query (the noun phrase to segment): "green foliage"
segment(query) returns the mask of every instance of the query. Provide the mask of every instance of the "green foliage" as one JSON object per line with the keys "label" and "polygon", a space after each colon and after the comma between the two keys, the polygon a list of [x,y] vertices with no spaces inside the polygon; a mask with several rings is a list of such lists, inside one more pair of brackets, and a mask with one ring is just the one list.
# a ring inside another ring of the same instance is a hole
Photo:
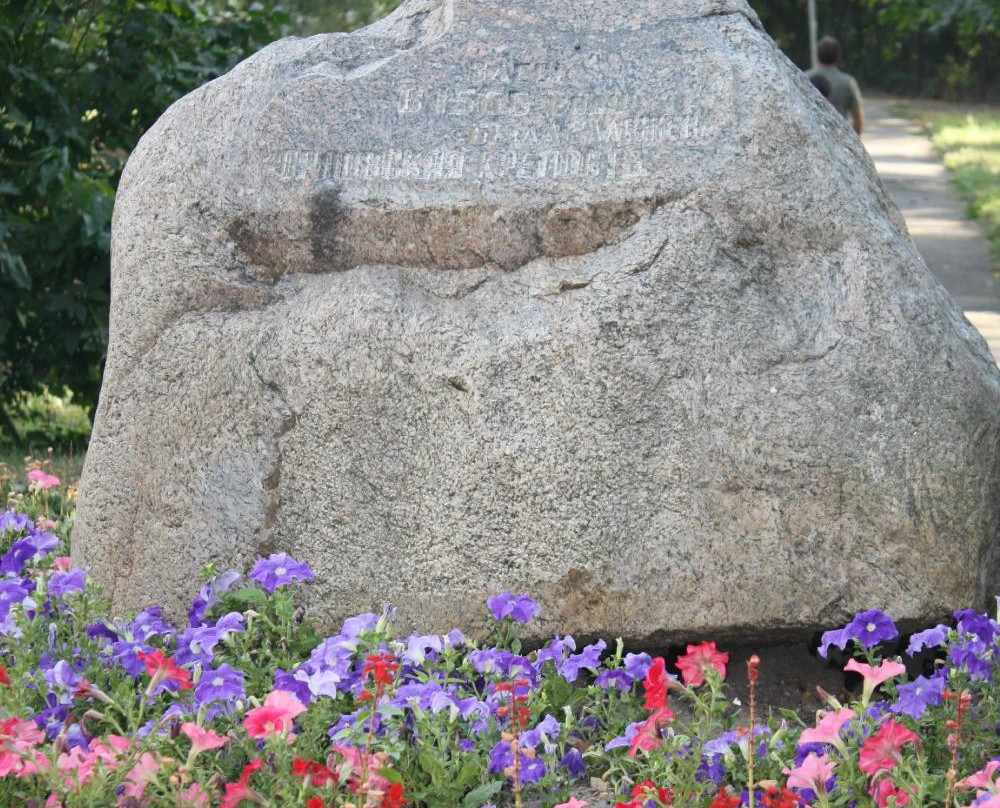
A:
{"label": "green foliage", "polygon": [[963,199],[967,202],[969,216],[978,220],[989,242],[993,258],[1000,263],[1000,114],[978,113],[964,115],[917,109],[913,106],[901,105],[897,113],[920,121],[941,154],[944,164],[951,172],[951,178]]}
{"label": "green foliage", "polygon": [[[70,449],[74,447],[81,449],[86,446],[91,430],[91,424],[87,409],[74,401],[74,394],[66,388],[61,396],[52,393],[46,386],[38,393],[20,392],[14,395],[8,413],[26,447],[44,448],[50,446]],[[9,436],[0,431],[0,446],[8,445]]]}
{"label": "green foliage", "polygon": [[126,158],[142,134],[176,98],[226,70],[275,35],[286,18],[282,9],[260,6],[212,8],[196,0],[15,0],[0,5],[0,221],[0,394],[8,398],[13,391],[70,386],[86,404],[96,399],[107,338],[109,227],[115,189]]}
{"label": "green foliage", "polygon": [[[844,46],[844,67],[859,79],[863,86],[929,96],[952,97],[984,96],[998,92],[996,53],[1000,52],[1000,0],[817,0],[819,35],[835,35]],[[791,59],[802,68],[810,66],[805,4],[799,0],[750,0],[767,30]]]}
{"label": "green foliage", "polygon": [[296,31],[306,35],[315,33],[349,31],[369,24],[385,16],[401,4],[402,0],[290,0],[289,7],[292,13]]}

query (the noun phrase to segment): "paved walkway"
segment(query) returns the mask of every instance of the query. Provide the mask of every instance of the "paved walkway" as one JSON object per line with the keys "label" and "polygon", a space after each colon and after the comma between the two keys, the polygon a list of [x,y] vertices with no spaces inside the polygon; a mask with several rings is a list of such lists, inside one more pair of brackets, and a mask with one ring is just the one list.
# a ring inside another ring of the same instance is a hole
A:
{"label": "paved walkway", "polygon": [[911,121],[889,115],[887,108],[890,101],[883,99],[865,99],[866,131],[863,140],[887,189],[902,210],[912,237],[929,268],[961,305],[967,317],[986,339],[995,358],[1000,362],[1000,283],[985,241],[975,224],[965,218],[963,205],[954,192],[945,169],[929,141]]}

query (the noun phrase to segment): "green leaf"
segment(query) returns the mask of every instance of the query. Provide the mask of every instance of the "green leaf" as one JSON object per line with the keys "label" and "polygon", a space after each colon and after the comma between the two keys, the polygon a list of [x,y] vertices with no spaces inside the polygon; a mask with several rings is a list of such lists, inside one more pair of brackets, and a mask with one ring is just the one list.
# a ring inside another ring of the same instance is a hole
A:
{"label": "green leaf", "polygon": [[464,788],[477,780],[480,774],[480,766],[475,763],[470,761],[463,765],[458,774],[454,779],[454,786],[457,788]]}
{"label": "green leaf", "polygon": [[463,808],[475,808],[489,802],[492,798],[500,792],[504,786],[505,781],[495,781],[481,785],[466,794],[462,802]]}
{"label": "green leaf", "polygon": [[430,777],[431,781],[435,787],[441,787],[446,781],[446,774],[444,766],[438,758],[433,753],[428,750],[424,750],[419,754],[418,759],[420,766]]}
{"label": "green leaf", "polygon": [[263,590],[249,587],[226,593],[223,599],[227,603],[235,607],[241,611],[254,607],[259,611],[267,605],[267,595]]}

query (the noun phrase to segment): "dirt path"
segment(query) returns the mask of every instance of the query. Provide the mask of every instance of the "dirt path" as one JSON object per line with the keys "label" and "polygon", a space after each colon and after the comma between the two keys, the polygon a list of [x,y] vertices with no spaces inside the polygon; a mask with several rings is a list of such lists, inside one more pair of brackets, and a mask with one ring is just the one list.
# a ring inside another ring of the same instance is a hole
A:
{"label": "dirt path", "polygon": [[891,116],[887,108],[892,99],[869,98],[865,106],[867,128],[863,140],[886,187],[902,210],[912,237],[929,268],[961,305],[967,317],[986,339],[995,358],[1000,362],[1000,284],[986,244],[976,225],[965,217],[963,205],[954,192],[945,169],[929,141],[911,121]]}

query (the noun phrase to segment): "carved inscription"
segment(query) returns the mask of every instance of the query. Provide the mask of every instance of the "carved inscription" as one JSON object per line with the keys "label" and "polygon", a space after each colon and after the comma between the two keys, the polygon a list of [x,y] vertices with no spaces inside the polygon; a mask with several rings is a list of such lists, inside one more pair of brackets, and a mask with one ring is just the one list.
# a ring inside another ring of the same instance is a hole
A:
{"label": "carved inscription", "polygon": [[550,150],[531,152],[512,150],[485,152],[444,151],[422,152],[393,150],[378,152],[347,152],[304,150],[287,150],[277,154],[278,172],[284,179],[307,180],[365,180],[435,182],[446,180],[529,180],[583,178],[606,181],[632,179],[648,176],[640,150],[634,149],[593,148],[585,150]]}
{"label": "carved inscription", "polygon": [[[377,97],[381,111],[371,116],[379,125],[372,138],[361,136],[328,148],[321,138],[308,144],[292,142],[285,149],[268,154],[267,161],[280,177],[289,181],[371,185],[500,182],[531,185],[548,181],[583,179],[601,183],[656,177],[677,151],[708,146],[717,134],[718,116],[708,113],[718,99],[694,98],[683,73],[644,75],[645,65],[626,65],[619,54],[610,53],[560,61],[475,60],[465,68],[463,84],[441,87],[413,76]],[[638,76],[629,86],[600,79],[609,74]],[[386,144],[385,132],[391,132],[401,145]],[[729,77],[720,69],[720,87],[725,88]],[[656,92],[640,93],[635,87],[656,87]],[[337,119],[337,106],[330,106],[329,119]],[[331,104],[336,104],[335,86],[330,88]]]}

